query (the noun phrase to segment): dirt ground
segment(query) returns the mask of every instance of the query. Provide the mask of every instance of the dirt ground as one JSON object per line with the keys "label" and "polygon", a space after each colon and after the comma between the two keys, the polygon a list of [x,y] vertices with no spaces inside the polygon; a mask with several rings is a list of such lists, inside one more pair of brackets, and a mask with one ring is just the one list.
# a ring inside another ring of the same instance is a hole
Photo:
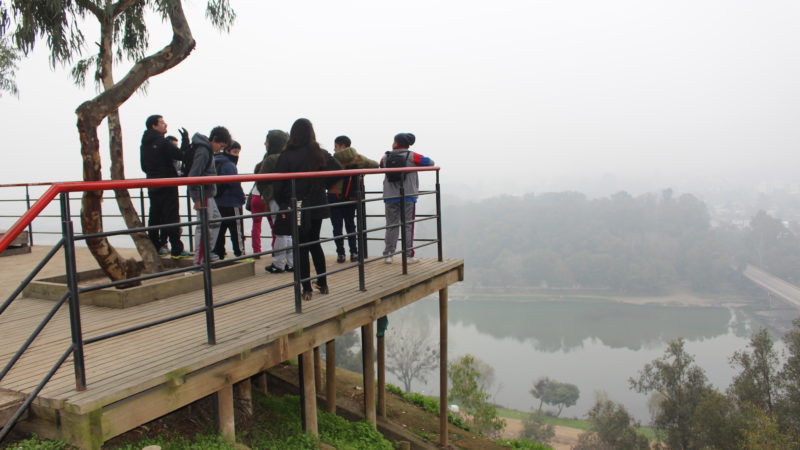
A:
{"label": "dirt ground", "polygon": [[[578,443],[578,436],[585,431],[578,429],[560,426],[555,426],[555,436],[548,444],[555,450],[568,450]],[[522,421],[518,419],[505,418],[506,426],[501,437],[508,439],[514,439],[519,438],[523,428]]]}

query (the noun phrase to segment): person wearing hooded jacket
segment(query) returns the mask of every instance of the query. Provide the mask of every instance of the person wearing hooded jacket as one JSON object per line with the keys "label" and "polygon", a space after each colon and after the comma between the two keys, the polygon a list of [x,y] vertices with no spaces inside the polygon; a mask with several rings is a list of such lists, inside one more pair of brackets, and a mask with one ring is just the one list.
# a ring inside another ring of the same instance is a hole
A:
{"label": "person wearing hooded jacket", "polygon": [[[216,171],[213,155],[229,145],[232,141],[230,133],[225,127],[217,126],[210,131],[209,138],[196,132],[192,138],[192,144],[195,148],[193,161],[187,177],[216,176]],[[220,258],[211,251],[215,246],[220,226],[219,220],[221,216],[215,201],[216,189],[214,183],[200,185],[189,185],[187,191],[193,202],[193,210],[200,211],[204,205],[206,209],[206,216],[210,222],[207,230],[209,245],[209,259],[212,261]],[[203,241],[200,225],[196,225],[194,234],[196,246],[195,264],[203,264]]]}
{"label": "person wearing hooded jacket", "polygon": [[[242,207],[245,202],[245,196],[240,182],[231,182],[216,184],[217,192],[215,198],[220,213],[223,218],[242,216]],[[242,219],[226,219],[221,222],[218,235],[214,249],[214,253],[222,259],[226,256],[224,233],[229,232],[233,248],[234,256],[239,257],[244,251],[244,232]],[[237,165],[241,146],[238,142],[234,141],[221,152],[214,156],[217,175],[238,175]]]}
{"label": "person wearing hooded jacket", "polygon": [[[280,273],[294,270],[294,260],[292,248],[292,234],[279,234],[275,228],[275,215],[268,215],[267,219],[272,233],[272,264],[265,267],[266,271],[272,273]],[[258,173],[262,174],[275,173],[277,162],[281,153],[284,149],[289,138],[289,134],[282,130],[274,129],[268,132],[265,142],[266,153],[260,165]],[[256,187],[270,212],[276,213],[280,208],[274,196],[273,182],[267,181],[257,181]]]}
{"label": "person wearing hooded jacket", "polygon": [[[146,129],[141,139],[140,156],[140,163],[143,171],[148,179],[178,177],[175,167],[175,161],[182,160],[182,151],[165,137],[167,130],[167,124],[161,115],[152,115],[146,119]],[[180,222],[179,213],[178,186],[167,186],[169,187],[148,188],[148,195],[150,202],[148,226],[154,226]],[[180,228],[176,226],[162,229],[148,230],[148,236],[158,252],[169,240],[172,258],[179,258],[191,256],[184,249],[180,236]],[[181,129],[181,134],[185,143],[188,144],[188,134],[185,129]]]}
{"label": "person wearing hooded jacket", "polygon": [[[357,200],[360,187],[359,176],[350,176],[336,182],[328,191],[328,201],[331,205],[331,220],[337,255],[337,262],[342,263],[346,262],[344,242],[342,235],[343,224],[348,235],[356,231],[355,219],[357,206],[355,204],[337,205],[335,203]],[[334,158],[346,169],[355,169],[378,168],[379,163],[360,154],[351,145],[351,140],[346,136],[338,136],[334,142]],[[350,254],[350,262],[358,261],[357,235],[351,235],[347,237]]]}
{"label": "person wearing hooded jacket", "polygon": [[[292,126],[286,148],[279,156],[275,171],[280,173],[295,172],[332,171],[342,169],[341,165],[326,151],[321,149],[316,139],[312,124],[308,119],[301,118],[296,120]],[[321,206],[327,205],[326,189],[336,182],[339,178],[299,178],[294,181],[296,198],[302,207]],[[309,252],[312,258],[317,276],[317,284],[322,295],[329,293],[326,276],[322,275],[326,272],[325,256],[321,244],[317,243],[300,247],[299,252],[300,279],[310,278]],[[330,216],[329,208],[323,207],[302,211],[300,216],[299,235],[299,244],[313,243],[319,240],[322,221]],[[274,196],[281,209],[288,209],[292,199],[292,180],[278,180],[273,182]],[[302,288],[302,300],[312,300],[312,286],[310,281],[304,281]]]}

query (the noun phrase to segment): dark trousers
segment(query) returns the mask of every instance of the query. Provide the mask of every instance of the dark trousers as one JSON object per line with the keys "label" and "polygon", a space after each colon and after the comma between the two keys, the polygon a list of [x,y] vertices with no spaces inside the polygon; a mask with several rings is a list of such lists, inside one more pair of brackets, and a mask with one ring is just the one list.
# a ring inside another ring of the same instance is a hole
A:
{"label": "dark trousers", "polygon": [[[228,219],[221,222],[218,235],[213,252],[221,258],[224,258],[226,254],[224,237],[227,229],[229,232],[233,248],[234,255],[237,257],[242,255],[244,246],[243,241],[244,236],[243,229],[243,224],[241,219]],[[230,207],[218,206],[220,214],[223,218],[241,215],[241,207]]]}
{"label": "dark trousers", "polygon": [[[304,279],[310,277],[309,252],[313,261],[316,273],[321,274],[326,272],[326,265],[325,256],[321,244],[317,243],[310,246],[306,246],[300,247],[299,251],[300,263],[300,277]],[[300,228],[299,239],[300,244],[317,241],[319,240],[322,221],[321,219],[311,219],[307,225],[305,224]],[[317,278],[317,284],[322,287],[327,286],[327,281],[325,276]],[[303,292],[312,291],[311,282],[307,281],[303,283]]]}
{"label": "dark trousers", "polygon": [[[163,187],[159,188],[149,188],[148,193],[150,204],[148,226],[154,226],[180,222],[179,214],[178,187]],[[159,230],[149,230],[148,235],[157,250],[164,246],[167,240],[169,241],[172,255],[179,255],[184,249],[183,244],[180,239],[180,228],[176,226],[164,228],[165,239]]]}
{"label": "dark trousers", "polygon": [[[334,238],[342,235],[343,224],[347,234],[355,233],[356,229],[355,218],[357,205],[352,204],[348,205],[330,206],[333,234]],[[357,235],[347,236],[349,250],[351,254],[357,254]],[[344,238],[335,239],[336,250],[338,255],[345,255]],[[329,199],[329,203],[334,203],[338,201]]]}

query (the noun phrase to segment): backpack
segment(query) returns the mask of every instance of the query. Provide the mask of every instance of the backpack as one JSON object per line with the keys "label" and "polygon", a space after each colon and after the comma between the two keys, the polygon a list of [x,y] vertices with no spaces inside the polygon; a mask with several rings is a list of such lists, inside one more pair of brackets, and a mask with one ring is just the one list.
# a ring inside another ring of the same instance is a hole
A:
{"label": "backpack", "polygon": [[[356,198],[360,188],[359,183],[359,175],[352,175],[354,176],[345,177],[341,179],[341,190],[337,197],[340,200],[347,200],[352,197]],[[344,169],[358,169],[358,165],[349,165],[344,167]]]}
{"label": "backpack", "polygon": [[[179,175],[184,177],[188,176],[192,166],[197,148],[200,147],[199,145],[192,143],[183,152],[183,156],[180,162],[180,168]],[[211,150],[209,149],[211,159],[213,159],[213,154],[211,154]]]}
{"label": "backpack", "polygon": [[[407,161],[410,151],[407,150],[403,151],[392,151],[386,152],[385,168],[392,168],[407,167]],[[388,181],[393,182],[400,182],[402,178],[402,173],[387,173],[386,176]]]}

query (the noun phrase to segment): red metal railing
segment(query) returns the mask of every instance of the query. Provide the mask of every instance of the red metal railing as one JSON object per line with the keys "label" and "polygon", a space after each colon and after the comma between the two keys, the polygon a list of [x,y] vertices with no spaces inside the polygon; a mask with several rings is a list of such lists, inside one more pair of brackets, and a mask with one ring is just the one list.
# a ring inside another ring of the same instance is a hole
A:
{"label": "red metal railing", "polygon": [[[363,174],[376,174],[380,173],[434,171],[439,170],[439,166],[413,167],[382,169],[359,169],[317,172],[232,175],[221,176],[189,177],[150,179],[107,180],[91,182],[64,182],[27,184],[28,185],[51,185],[28,210],[10,227],[0,241],[0,254],[4,251],[19,235],[50,203],[58,195],[65,192],[83,192],[88,191],[195,185],[236,182],[245,182],[266,180],[270,181],[307,178],[340,177]],[[26,184],[10,184],[4,187],[26,186]]]}

